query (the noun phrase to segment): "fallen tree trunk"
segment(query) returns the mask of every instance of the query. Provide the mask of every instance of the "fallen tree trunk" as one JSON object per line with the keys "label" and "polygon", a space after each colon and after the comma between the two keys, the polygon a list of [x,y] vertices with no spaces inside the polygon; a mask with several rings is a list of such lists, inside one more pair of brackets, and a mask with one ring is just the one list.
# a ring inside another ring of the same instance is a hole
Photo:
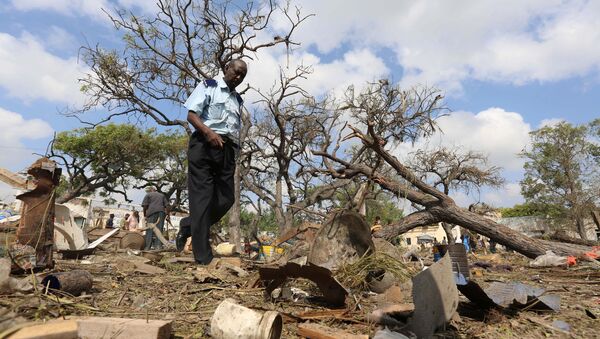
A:
{"label": "fallen tree trunk", "polygon": [[576,238],[570,237],[563,232],[555,232],[549,236],[549,239],[555,241],[559,241],[559,242],[575,244],[586,246],[600,246],[600,242],[598,241],[579,239],[581,238]]}
{"label": "fallen tree trunk", "polygon": [[462,209],[453,203],[446,201],[443,205],[430,207],[425,210],[413,213],[409,215],[398,223],[386,227],[383,231],[376,235],[385,238],[392,238],[409,230],[419,226],[424,226],[439,222],[445,222],[455,224],[487,237],[497,242],[530,258],[534,258],[550,250],[559,255],[579,255],[589,250],[589,247],[579,245],[541,240],[529,237],[504,225],[498,223],[472,212]]}
{"label": "fallen tree trunk", "polygon": [[[347,180],[357,177],[378,184],[381,188],[407,200],[423,209],[406,216],[399,223],[383,229],[377,236],[390,239],[415,227],[431,225],[441,222],[458,225],[489,238],[530,258],[534,258],[550,250],[560,255],[578,255],[590,249],[585,246],[546,241],[532,238],[470,211],[459,208],[451,197],[438,189],[428,176],[416,173],[393,154],[398,150],[393,142],[405,142],[429,135],[435,128],[435,121],[431,114],[436,114],[441,108],[438,104],[442,96],[426,91],[402,91],[379,82],[356,96],[353,91],[344,104],[342,109],[351,111],[359,122],[358,127],[347,125],[351,132],[348,136],[340,137],[336,146],[331,148],[332,143],[322,145],[320,150],[313,150],[312,154],[323,157],[323,166],[312,171],[316,173],[324,173],[335,179]],[[340,147],[340,141],[358,138],[362,144],[362,148],[351,155],[336,152]]]}

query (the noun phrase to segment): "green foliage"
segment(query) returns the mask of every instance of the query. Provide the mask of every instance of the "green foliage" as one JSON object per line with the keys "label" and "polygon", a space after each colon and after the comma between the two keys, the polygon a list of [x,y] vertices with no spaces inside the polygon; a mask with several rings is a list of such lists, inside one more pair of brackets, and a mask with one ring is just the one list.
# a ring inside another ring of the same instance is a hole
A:
{"label": "green foliage", "polygon": [[[397,207],[396,201],[392,195],[386,191],[376,190],[369,195],[366,200],[366,219],[369,224],[373,223],[376,216],[379,216],[383,225],[385,225],[391,222],[398,222],[403,216],[403,211]],[[334,208],[345,208],[351,199],[356,195],[358,187],[356,184],[350,184],[343,190],[338,190],[332,202]]]}
{"label": "green foliage", "polygon": [[504,208],[500,208],[499,210],[503,217],[513,217],[536,216],[545,216],[557,213],[556,208],[549,205],[541,206],[537,204],[529,203],[522,204],[517,204],[512,207]]}
{"label": "green foliage", "polygon": [[[106,198],[111,193],[120,193],[126,196],[126,190],[136,186],[144,186],[144,183],[160,187],[162,180],[185,185],[185,155],[187,135],[168,132],[158,135],[154,129],[143,130],[133,125],[121,124],[109,124],[96,127],[92,129],[82,128],[59,133],[54,140],[51,157],[56,159],[65,170],[66,177],[59,185],[59,201],[64,202],[76,197],[98,193]],[[161,190],[167,193],[168,188]]]}
{"label": "green foliage", "polygon": [[583,215],[598,202],[599,176],[598,167],[600,160],[598,145],[595,141],[598,137],[598,119],[589,124],[577,126],[564,122],[551,126],[546,126],[530,133],[531,137],[531,146],[520,154],[527,160],[524,165],[525,175],[521,183],[521,192],[530,206],[541,213],[552,217],[569,219],[581,227]]}
{"label": "green foliage", "polygon": [[386,225],[390,223],[397,222],[404,216],[403,211],[396,206],[396,204],[388,194],[379,194],[376,200],[367,200],[367,213],[366,217],[367,221],[370,225],[374,223],[376,217],[379,216],[381,220],[382,225]]}
{"label": "green foliage", "polygon": [[76,164],[89,164],[89,169],[94,172],[104,172],[108,173],[112,171],[121,172],[126,171],[131,174],[139,174],[146,169],[147,162],[143,159],[151,157],[158,145],[153,135],[155,130],[143,131],[132,125],[124,125],[111,124],[91,129],[81,128],[70,131],[61,132],[56,137],[53,148],[63,154],[68,155]]}
{"label": "green foliage", "polygon": [[[243,236],[248,236],[253,232],[252,225],[256,222],[257,231],[265,231],[277,233],[279,229],[274,212],[270,210],[260,215],[242,208],[240,214],[240,228]],[[220,231],[225,228],[229,228],[229,221],[231,217],[231,209],[217,224],[212,227],[217,231]]]}

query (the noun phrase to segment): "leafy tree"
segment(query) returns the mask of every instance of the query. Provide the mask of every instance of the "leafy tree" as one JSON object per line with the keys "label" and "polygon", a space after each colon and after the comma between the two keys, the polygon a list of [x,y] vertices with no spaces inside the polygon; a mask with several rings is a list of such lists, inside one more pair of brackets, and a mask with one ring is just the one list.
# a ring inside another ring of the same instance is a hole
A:
{"label": "leafy tree", "polygon": [[136,177],[136,188],[143,188],[149,186],[153,186],[170,198],[172,203],[171,207],[175,210],[182,210],[182,206],[186,204],[188,199],[187,184],[187,159],[188,135],[179,130],[166,132],[155,135],[157,146],[155,150],[154,160],[148,159],[154,166],[151,170],[140,177]]}
{"label": "leafy tree", "polygon": [[378,215],[379,216],[383,225],[387,225],[389,223],[395,222],[399,220],[403,217],[403,211],[397,207],[397,203],[388,192],[382,192],[378,195],[377,199],[371,200],[366,200],[367,210],[366,220],[372,225]]}
{"label": "leafy tree", "polygon": [[159,148],[153,130],[143,131],[131,125],[124,125],[110,124],[89,129],[83,128],[58,133],[53,141],[50,155],[64,168],[67,179],[62,185],[62,193],[56,202],[63,203],[79,196],[89,195],[101,189],[105,193],[115,193],[122,194],[127,199],[126,190],[132,187],[134,177],[141,177],[153,167],[155,150]]}
{"label": "leafy tree", "polygon": [[504,208],[500,208],[499,210],[503,218],[504,217],[514,217],[537,216],[545,216],[545,212],[537,208],[537,206],[529,203],[525,203],[523,204],[517,204],[512,207]]}
{"label": "leafy tree", "polygon": [[546,126],[530,133],[531,137],[531,145],[520,154],[527,160],[524,165],[525,175],[521,183],[521,191],[527,202],[536,209],[551,217],[565,220],[575,227],[581,237],[587,239],[583,217],[592,210],[599,199],[598,193],[600,188],[599,175],[600,155],[598,144],[592,139],[598,137],[599,119],[588,124],[576,126],[564,121],[552,126]]}
{"label": "leafy tree", "polygon": [[57,201],[61,203],[68,201],[78,196],[84,196],[96,193],[106,197],[111,193],[121,194],[128,202],[127,189],[155,186],[173,200],[173,205],[176,209],[187,199],[186,166],[187,135],[174,132],[157,133],[154,129],[142,130],[132,125],[122,124],[109,124],[88,128],[81,128],[57,134],[51,148],[50,157],[55,159],[65,170],[65,176],[59,186]]}
{"label": "leafy tree", "polygon": [[355,200],[360,199],[361,192],[361,188],[365,191],[363,195],[366,213],[365,218],[368,223],[372,224],[377,216],[379,216],[383,225],[389,222],[396,222],[403,217],[403,211],[398,206],[398,199],[388,192],[380,189],[364,186],[364,183],[360,185],[350,181],[349,183],[337,190],[335,195],[332,199],[331,204],[331,209],[343,209],[351,207],[360,209],[359,206],[354,206]]}

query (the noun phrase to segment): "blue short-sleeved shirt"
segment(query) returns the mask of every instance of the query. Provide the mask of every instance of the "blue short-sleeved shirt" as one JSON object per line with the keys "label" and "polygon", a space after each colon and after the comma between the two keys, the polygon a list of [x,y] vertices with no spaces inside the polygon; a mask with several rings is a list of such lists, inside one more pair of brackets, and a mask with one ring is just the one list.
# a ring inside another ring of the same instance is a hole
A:
{"label": "blue short-sleeved shirt", "polygon": [[241,109],[242,103],[238,93],[230,90],[222,78],[216,81],[216,86],[207,86],[208,81],[204,81],[200,82],[183,105],[190,111],[192,111],[199,115],[204,124],[216,133],[231,138],[234,142],[239,144],[239,132],[241,124]]}

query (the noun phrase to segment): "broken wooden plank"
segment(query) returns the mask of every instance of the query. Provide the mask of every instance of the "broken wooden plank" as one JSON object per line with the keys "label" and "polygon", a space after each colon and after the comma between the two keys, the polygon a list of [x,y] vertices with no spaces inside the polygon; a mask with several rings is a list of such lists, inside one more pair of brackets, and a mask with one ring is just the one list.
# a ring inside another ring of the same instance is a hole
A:
{"label": "broken wooden plank", "polygon": [[339,318],[344,316],[348,311],[347,309],[333,309],[331,310],[308,311],[295,315],[295,316],[303,320],[328,319],[331,318]]}
{"label": "broken wooden plank", "polygon": [[78,326],[75,320],[62,321],[51,321],[47,323],[40,324],[29,326],[22,328],[9,337],[11,339],[32,339],[37,338],[42,339],[78,339]]}
{"label": "broken wooden plank", "polygon": [[101,317],[85,317],[83,318],[77,318],[78,330],[78,334],[80,338],[103,338],[126,339],[166,339],[170,338],[172,329],[172,321],[123,318]]}
{"label": "broken wooden plank", "polygon": [[99,238],[89,245],[88,248],[94,248],[113,235],[118,232],[119,232],[120,229],[116,228],[112,230]]}
{"label": "broken wooden plank", "polygon": [[140,262],[134,262],[135,267],[134,271],[137,272],[145,274],[151,274],[149,275],[156,274],[165,274],[166,270],[162,269],[162,268],[147,264]]}
{"label": "broken wooden plank", "polygon": [[192,257],[174,257],[167,260],[168,263],[195,263],[195,259]]}
{"label": "broken wooden plank", "polygon": [[312,339],[367,339],[370,337],[367,335],[360,335],[354,334],[344,331],[337,329],[330,328],[322,325],[310,323],[298,324],[298,330],[297,332],[298,336],[304,337]]}

